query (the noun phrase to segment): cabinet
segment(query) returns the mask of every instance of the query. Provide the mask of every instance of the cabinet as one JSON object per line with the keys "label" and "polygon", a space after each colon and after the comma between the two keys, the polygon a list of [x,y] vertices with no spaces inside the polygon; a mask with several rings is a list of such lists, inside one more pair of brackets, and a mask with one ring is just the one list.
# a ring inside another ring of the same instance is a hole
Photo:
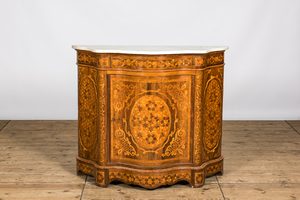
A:
{"label": "cabinet", "polygon": [[139,185],[146,188],[155,188],[162,185],[170,185],[182,180],[189,182],[192,187],[201,187],[204,183],[205,177],[223,171],[223,158],[221,154],[222,117],[224,52],[228,47],[156,47],[139,46],[135,47],[115,46],[72,46],[77,52],[78,78],[78,143],[77,172],[93,175],[97,185],[105,187],[113,180],[119,180],[125,183]]}

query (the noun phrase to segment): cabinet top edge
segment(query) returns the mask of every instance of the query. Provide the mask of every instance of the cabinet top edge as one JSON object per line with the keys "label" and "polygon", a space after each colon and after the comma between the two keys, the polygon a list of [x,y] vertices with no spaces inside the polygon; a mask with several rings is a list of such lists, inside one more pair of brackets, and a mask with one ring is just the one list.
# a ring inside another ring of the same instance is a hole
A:
{"label": "cabinet top edge", "polygon": [[96,53],[111,53],[130,54],[134,54],[155,55],[178,54],[202,54],[219,51],[224,51],[228,49],[230,47],[226,46],[137,46],[139,45],[133,46],[128,46],[98,45],[72,45],[72,48],[76,50],[81,50],[90,51]]}

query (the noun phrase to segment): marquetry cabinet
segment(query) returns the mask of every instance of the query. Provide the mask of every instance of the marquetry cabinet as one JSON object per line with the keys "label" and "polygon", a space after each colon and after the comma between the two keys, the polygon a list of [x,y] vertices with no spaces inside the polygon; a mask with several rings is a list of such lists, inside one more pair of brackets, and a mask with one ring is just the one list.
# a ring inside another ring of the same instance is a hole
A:
{"label": "marquetry cabinet", "polygon": [[192,46],[188,47],[132,46],[72,46],[77,52],[78,78],[78,145],[77,172],[93,175],[97,185],[106,187],[114,180],[119,180],[125,183],[139,185],[146,188],[155,188],[162,185],[170,185],[182,180],[189,182],[192,187],[201,187],[204,183],[205,177],[223,171],[223,158],[221,154],[222,119],[224,52],[228,47],[200,47]]}

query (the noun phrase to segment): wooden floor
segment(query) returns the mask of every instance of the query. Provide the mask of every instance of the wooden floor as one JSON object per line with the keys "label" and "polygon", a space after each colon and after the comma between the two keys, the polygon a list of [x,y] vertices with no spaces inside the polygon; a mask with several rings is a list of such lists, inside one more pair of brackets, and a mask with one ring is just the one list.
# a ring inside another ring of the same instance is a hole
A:
{"label": "wooden floor", "polygon": [[223,146],[222,153],[225,159],[223,176],[213,176],[207,179],[204,188],[191,188],[185,182],[152,190],[144,189],[138,186],[129,186],[122,183],[111,183],[108,188],[100,188],[95,186],[93,177],[87,176],[77,176],[75,169],[75,158],[77,154],[77,121],[0,121],[0,199],[83,199],[164,199],[189,200],[212,199],[300,199],[300,121],[224,121],[223,126]]}

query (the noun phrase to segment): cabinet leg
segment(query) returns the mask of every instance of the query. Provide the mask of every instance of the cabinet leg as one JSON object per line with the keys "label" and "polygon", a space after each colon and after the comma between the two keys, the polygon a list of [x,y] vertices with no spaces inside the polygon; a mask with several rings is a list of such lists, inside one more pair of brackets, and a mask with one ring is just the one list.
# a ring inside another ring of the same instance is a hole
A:
{"label": "cabinet leg", "polygon": [[203,170],[198,170],[200,171],[196,171],[192,174],[194,174],[194,185],[191,186],[196,188],[198,187],[202,187],[203,186],[205,182],[205,178]]}
{"label": "cabinet leg", "polygon": [[96,173],[95,177],[96,185],[102,187],[107,187],[108,185],[108,178],[107,173],[108,175],[108,170],[104,170],[96,169]]}

